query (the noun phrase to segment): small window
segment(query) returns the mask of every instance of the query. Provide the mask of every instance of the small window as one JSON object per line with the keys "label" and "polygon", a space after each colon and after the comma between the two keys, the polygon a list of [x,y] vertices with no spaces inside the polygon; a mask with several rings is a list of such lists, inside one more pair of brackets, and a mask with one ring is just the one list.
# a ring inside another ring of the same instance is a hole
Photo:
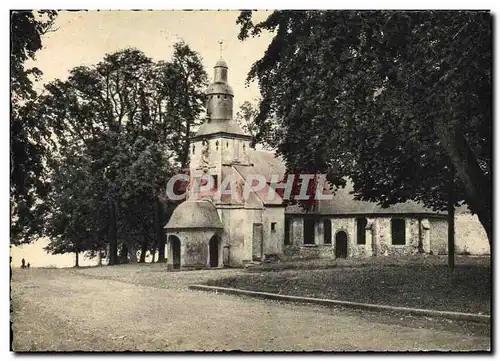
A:
{"label": "small window", "polygon": [[271,232],[275,232],[276,230],[276,222],[271,222]]}
{"label": "small window", "polygon": [[284,241],[284,245],[289,245],[291,244],[290,239],[290,220],[287,218],[285,218],[285,230]]}
{"label": "small window", "polygon": [[365,245],[366,243],[366,234],[365,230],[367,223],[367,219],[363,217],[362,218],[358,218],[356,219],[357,233],[357,244],[361,245]]}
{"label": "small window", "polygon": [[332,232],[331,221],[327,219],[323,221],[324,229],[324,244],[331,244],[332,242]]}
{"label": "small window", "polygon": [[395,245],[404,245],[406,244],[405,233],[405,220],[403,219],[392,219],[391,222],[391,230],[392,244]]}

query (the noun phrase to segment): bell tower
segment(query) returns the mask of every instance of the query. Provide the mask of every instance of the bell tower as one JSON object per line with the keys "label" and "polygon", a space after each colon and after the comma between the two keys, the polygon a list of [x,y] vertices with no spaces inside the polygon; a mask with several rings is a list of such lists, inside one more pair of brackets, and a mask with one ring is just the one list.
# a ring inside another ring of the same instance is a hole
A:
{"label": "bell tower", "polygon": [[221,58],[215,63],[213,81],[209,86],[206,92],[206,102],[207,116],[195,135],[190,138],[190,171],[191,177],[209,174],[218,182],[226,176],[231,165],[251,166],[248,153],[250,149],[251,136],[243,131],[233,117],[233,103],[234,93],[228,82],[228,64]]}
{"label": "bell tower", "polygon": [[214,68],[214,80],[207,90],[207,109],[208,121],[217,120],[231,120],[233,116],[233,102],[234,94],[232,89],[228,83],[228,67],[226,63],[223,59],[219,59]]}

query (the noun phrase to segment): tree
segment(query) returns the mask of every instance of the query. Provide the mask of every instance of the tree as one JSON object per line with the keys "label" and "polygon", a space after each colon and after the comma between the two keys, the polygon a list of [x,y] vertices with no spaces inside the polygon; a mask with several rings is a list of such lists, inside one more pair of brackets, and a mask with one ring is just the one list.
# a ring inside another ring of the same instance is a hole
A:
{"label": "tree", "polygon": [[52,190],[47,201],[51,206],[52,214],[47,218],[46,233],[51,239],[45,250],[54,254],[58,254],[71,252],[75,253],[75,266],[79,267],[79,253],[88,250],[94,250],[100,246],[95,243],[98,238],[95,233],[95,227],[97,211],[96,199],[91,196],[93,192],[93,185],[89,178],[91,164],[89,159],[78,147],[70,146],[65,149],[57,162],[52,162],[54,169],[51,180]]}
{"label": "tree", "polygon": [[254,104],[249,101],[244,101],[240,106],[235,118],[244,131],[251,135],[254,139],[258,131],[258,128],[255,122],[256,117],[259,113],[259,104]]}
{"label": "tree", "polygon": [[259,129],[257,137],[268,142],[285,158],[288,171],[326,172],[333,184],[340,185],[345,177],[352,178],[356,198],[378,202],[384,206],[412,199],[436,210],[446,210],[450,195],[454,204],[465,202],[473,213],[477,214],[491,242],[491,18],[488,12],[448,11],[405,12],[399,11],[275,11],[265,20],[257,24],[252,23],[251,12],[243,11],[236,22],[241,26],[240,39],[256,36],[263,31],[275,31],[275,35],[263,57],[253,64],[247,80],[258,79],[262,100],[256,122]]}
{"label": "tree", "polygon": [[[174,43],[174,52],[170,62],[159,62],[155,67],[150,82],[152,86],[148,92],[153,95],[150,102],[144,102],[147,115],[155,126],[153,133],[154,139],[163,144],[174,153],[181,169],[186,169],[189,161],[189,139],[192,135],[192,128],[201,123],[201,115],[204,109],[205,89],[208,84],[208,76],[203,66],[201,58],[198,53],[194,51],[184,42]],[[163,227],[173,210],[164,197],[166,186],[165,181],[161,184],[157,182],[153,188],[154,196],[154,211],[155,247],[159,250],[158,262],[165,262],[164,250],[165,242]]]}
{"label": "tree", "polygon": [[[174,52],[171,63],[173,70],[176,75],[170,77],[170,82],[167,83],[171,89],[177,89],[177,96],[174,100],[174,105],[177,110],[176,119],[174,120],[175,128],[171,130],[174,135],[175,143],[180,144],[180,148],[178,151],[178,156],[181,163],[181,168],[187,168],[189,161],[189,138],[193,135],[192,130],[193,126],[198,125],[202,122],[201,115],[204,109],[205,97],[205,90],[208,84],[208,76],[203,66],[201,58],[198,53],[194,51],[184,42],[174,43]],[[170,83],[174,80],[174,84]]]}
{"label": "tree", "polygon": [[10,62],[11,102],[10,131],[10,162],[11,243],[16,244],[29,242],[40,235],[42,224],[39,217],[41,204],[35,200],[45,196],[47,189],[44,181],[43,162],[47,150],[44,144],[51,137],[46,124],[35,117],[34,104],[36,93],[33,87],[33,79],[38,79],[42,73],[37,67],[26,68],[25,64],[28,59],[34,60],[36,52],[42,48],[42,36],[51,30],[56,16],[56,11],[11,11],[11,24],[10,41],[11,45]]}
{"label": "tree", "polygon": [[[164,225],[172,207],[167,204],[164,196],[167,180],[178,171],[183,160],[184,144],[191,119],[196,119],[202,110],[197,76],[206,77],[206,73],[198,74],[201,61],[184,43],[172,62],[154,62],[137,49],[127,49],[111,54],[107,54],[101,62],[92,67],[78,67],[72,70],[67,81],[56,80],[46,86],[46,93],[40,98],[38,112],[52,126],[53,134],[58,138],[53,147],[54,161],[50,168],[53,173],[58,172],[59,167],[70,167],[75,172],[85,173],[92,187],[87,187],[86,200],[92,200],[97,214],[87,219],[87,227],[93,236],[93,241],[85,244],[95,252],[109,245],[111,265],[136,260],[136,250],[141,249],[140,261],[144,261],[146,251],[151,248],[159,250],[159,262],[164,261]],[[58,156],[75,145],[90,165],[82,170],[78,161],[68,164],[66,158]],[[55,243],[66,243],[65,238],[57,236],[68,232],[66,228],[56,227],[52,234]],[[55,198],[66,201],[66,197],[60,195],[56,181],[51,188]],[[73,205],[73,212],[86,212],[82,204],[67,202]],[[51,213],[62,217],[54,202],[51,206]],[[179,90],[179,80],[184,86]]]}

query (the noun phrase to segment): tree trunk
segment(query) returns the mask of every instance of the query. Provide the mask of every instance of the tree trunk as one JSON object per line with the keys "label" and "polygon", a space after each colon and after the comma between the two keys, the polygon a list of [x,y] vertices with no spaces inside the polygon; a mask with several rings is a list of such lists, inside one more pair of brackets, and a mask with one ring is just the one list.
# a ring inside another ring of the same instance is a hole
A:
{"label": "tree trunk", "polygon": [[141,252],[140,256],[139,263],[145,263],[145,261],[148,245],[147,237],[144,234],[143,237],[143,241],[141,247]]}
{"label": "tree trunk", "polygon": [[456,126],[453,128],[445,125],[441,120],[437,125],[436,130],[443,147],[451,161],[454,167],[456,174],[460,179],[464,186],[468,204],[472,212],[477,214],[479,219],[485,230],[491,247],[491,182],[481,169],[474,153],[461,130]]}
{"label": "tree trunk", "polygon": [[450,167],[450,175],[448,195],[448,202],[447,206],[448,216],[448,265],[451,270],[453,270],[455,265],[455,207],[454,184],[454,176],[453,167]]}
{"label": "tree trunk", "polygon": [[135,264],[136,262],[137,264],[137,251],[133,245],[131,245],[128,249],[129,263]]}
{"label": "tree trunk", "polygon": [[109,218],[108,231],[109,251],[110,252],[109,257],[109,265],[114,265],[118,264],[117,249],[118,248],[117,241],[117,235],[116,212],[116,207],[113,201],[109,201]]}
{"label": "tree trunk", "polygon": [[152,256],[151,263],[154,263],[155,262],[156,250],[157,250],[156,248],[157,246],[155,242],[155,246],[154,244],[151,254]]}
{"label": "tree trunk", "polygon": [[79,267],[79,253],[77,250],[75,253],[75,267]]}
{"label": "tree trunk", "polygon": [[[191,130],[190,131],[191,125],[191,116],[187,114],[186,118],[186,132],[184,136],[182,147],[182,162],[181,166],[183,170],[188,166],[189,160],[189,141]],[[188,96],[189,88],[189,80],[186,76],[184,83],[184,109],[186,110],[190,109],[189,102],[189,94]]]}
{"label": "tree trunk", "polygon": [[100,249],[97,253],[97,266],[102,266],[102,252]]}
{"label": "tree trunk", "polygon": [[124,264],[128,263],[128,248],[126,244],[124,243],[122,243],[120,251],[120,263],[122,264]]}
{"label": "tree trunk", "polygon": [[165,262],[165,255],[164,251],[165,247],[165,238],[163,230],[162,215],[163,214],[162,210],[162,206],[157,196],[154,199],[154,211],[155,213],[154,218],[154,222],[156,241],[155,243],[158,248],[158,262]]}

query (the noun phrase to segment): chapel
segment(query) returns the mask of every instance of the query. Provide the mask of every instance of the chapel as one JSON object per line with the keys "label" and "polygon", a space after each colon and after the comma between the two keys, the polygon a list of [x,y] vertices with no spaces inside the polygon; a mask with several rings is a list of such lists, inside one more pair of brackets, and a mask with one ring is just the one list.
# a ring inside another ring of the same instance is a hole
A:
{"label": "chapel", "polygon": [[[267,193],[267,189],[252,193],[245,199],[235,199],[230,196],[214,197],[212,192],[195,199],[188,199],[177,206],[165,227],[167,265],[169,269],[240,267],[253,262],[262,262],[268,259],[295,259],[365,257],[424,253],[431,254],[447,254],[447,221],[446,214],[433,211],[411,201],[384,208],[374,203],[355,200],[352,194],[352,186],[349,181],[346,187],[337,190],[331,200],[322,201],[309,213],[296,205],[286,206],[279,196],[270,199],[262,195]],[[239,184],[244,184],[249,176],[255,174],[263,175],[269,185],[274,174],[285,175],[285,165],[271,152],[251,148],[251,136],[244,131],[233,118],[233,105],[234,93],[228,82],[228,65],[222,58],[215,64],[213,81],[206,91],[207,117],[194,136],[190,137],[190,178],[211,176],[215,188],[220,186],[222,180],[229,176],[234,177]],[[456,233],[457,250],[472,253],[468,242],[472,242],[474,248],[480,243],[479,254],[490,253],[487,238],[478,221],[462,209],[457,211],[456,229],[466,231]]]}

